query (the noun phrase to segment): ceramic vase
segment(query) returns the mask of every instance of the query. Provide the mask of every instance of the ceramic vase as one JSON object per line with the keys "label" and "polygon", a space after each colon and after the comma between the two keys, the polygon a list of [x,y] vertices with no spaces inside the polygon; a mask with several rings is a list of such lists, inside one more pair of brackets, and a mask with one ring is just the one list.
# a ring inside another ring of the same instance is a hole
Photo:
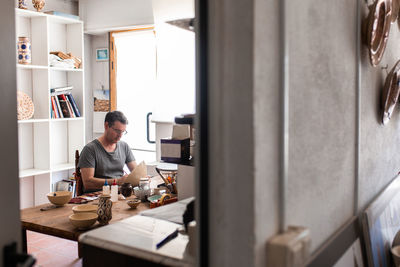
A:
{"label": "ceramic vase", "polygon": [[18,40],[18,46],[17,44],[18,52],[18,63],[21,64],[31,64],[31,45],[30,41],[28,37],[19,37]]}
{"label": "ceramic vase", "polygon": [[111,196],[109,195],[102,195],[99,197],[98,210],[97,208],[98,220],[100,225],[107,225],[112,218],[112,205]]}
{"label": "ceramic vase", "polygon": [[18,0],[18,8],[23,9],[27,9],[27,0]]}
{"label": "ceramic vase", "polygon": [[42,10],[45,4],[45,0],[32,0],[33,5],[35,9],[39,12]]}
{"label": "ceramic vase", "polygon": [[121,193],[124,197],[128,197],[132,195],[132,190],[133,192],[132,185],[129,183],[124,183],[121,187],[120,189]]}

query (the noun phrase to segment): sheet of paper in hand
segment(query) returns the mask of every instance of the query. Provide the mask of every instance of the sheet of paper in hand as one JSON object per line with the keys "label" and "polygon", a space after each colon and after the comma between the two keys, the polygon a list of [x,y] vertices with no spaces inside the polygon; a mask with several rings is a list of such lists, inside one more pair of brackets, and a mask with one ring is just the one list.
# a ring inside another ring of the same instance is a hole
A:
{"label": "sheet of paper in hand", "polygon": [[147,177],[147,169],[146,165],[143,160],[128,176],[125,182],[128,183],[132,184],[132,186],[138,186],[139,184],[140,178],[145,177]]}

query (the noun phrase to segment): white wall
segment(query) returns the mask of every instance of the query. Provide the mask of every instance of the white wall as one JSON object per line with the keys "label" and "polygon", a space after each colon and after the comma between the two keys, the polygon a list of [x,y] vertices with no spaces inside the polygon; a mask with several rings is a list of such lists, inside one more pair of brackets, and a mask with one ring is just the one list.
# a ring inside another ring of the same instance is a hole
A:
{"label": "white wall", "polygon": [[85,33],[102,33],[114,30],[118,30],[130,28],[136,26],[153,24],[154,21],[151,1],[135,0],[113,0],[112,3],[107,0],[98,0],[94,1],[90,0],[79,0],[79,15],[85,23]]}
{"label": "white wall", "polygon": [[[109,44],[108,33],[98,35],[92,35],[91,38],[92,41],[90,47],[91,45],[91,81],[92,85],[90,93],[90,97],[88,99],[90,102],[91,108],[90,113],[92,117],[86,122],[93,126],[93,115],[94,109],[93,107],[94,103],[93,94],[93,90],[97,90],[103,88],[100,86],[104,85],[104,89],[110,89],[109,84],[109,61],[96,61],[96,49],[103,48],[108,48]],[[92,139],[98,138],[102,134],[98,133],[94,133],[92,129]]]}
{"label": "white wall", "polygon": [[92,35],[84,34],[84,50],[85,59],[84,57],[85,67],[85,97],[86,101],[85,106],[85,144],[93,140],[93,104],[94,106],[93,99],[92,79],[93,73],[93,62]]}

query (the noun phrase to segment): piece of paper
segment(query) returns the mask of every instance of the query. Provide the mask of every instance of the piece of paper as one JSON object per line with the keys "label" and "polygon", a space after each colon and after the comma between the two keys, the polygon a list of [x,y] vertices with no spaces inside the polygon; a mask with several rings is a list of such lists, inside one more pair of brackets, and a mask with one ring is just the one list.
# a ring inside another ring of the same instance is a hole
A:
{"label": "piece of paper", "polygon": [[128,183],[132,184],[132,186],[138,186],[140,181],[140,178],[145,177],[147,177],[147,169],[146,165],[143,160],[127,177],[125,182]]}

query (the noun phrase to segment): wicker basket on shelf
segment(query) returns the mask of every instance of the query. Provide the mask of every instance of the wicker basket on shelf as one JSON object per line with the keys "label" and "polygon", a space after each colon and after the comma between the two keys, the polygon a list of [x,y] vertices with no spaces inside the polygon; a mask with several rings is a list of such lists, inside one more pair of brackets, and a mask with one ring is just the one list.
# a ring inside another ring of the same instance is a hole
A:
{"label": "wicker basket on shelf", "polygon": [[32,117],[34,113],[34,105],[31,98],[28,95],[21,91],[17,91],[17,108],[18,120],[24,120],[32,118]]}

